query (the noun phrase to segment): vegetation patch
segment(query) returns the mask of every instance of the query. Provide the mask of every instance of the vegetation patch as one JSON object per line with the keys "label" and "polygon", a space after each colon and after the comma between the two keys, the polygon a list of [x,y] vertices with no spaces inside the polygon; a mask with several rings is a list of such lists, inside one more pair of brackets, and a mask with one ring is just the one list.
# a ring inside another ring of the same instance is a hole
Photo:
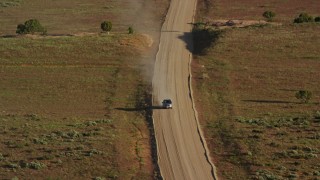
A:
{"label": "vegetation patch", "polygon": [[27,34],[42,33],[43,35],[46,34],[46,28],[43,27],[37,19],[29,19],[31,20],[27,20],[24,24],[19,24],[17,27],[16,33],[19,34]]}
{"label": "vegetation patch", "polygon": [[304,23],[313,22],[315,21],[314,17],[310,15],[307,13],[301,13],[298,17],[294,19],[294,23]]}
{"label": "vegetation patch", "polygon": [[[146,86],[136,65],[140,63],[139,58],[146,49],[145,44],[128,44],[124,47],[123,43],[129,40],[134,42],[143,37],[139,34],[133,35],[124,35],[108,36],[108,35],[80,37],[36,38],[0,38],[1,68],[1,87],[0,96],[2,100],[0,119],[0,153],[0,177],[9,178],[13,176],[24,177],[32,171],[34,178],[53,177],[68,177],[69,179],[103,177],[113,178],[152,177],[153,167],[150,155],[148,128],[146,117],[142,114],[143,110],[131,111],[119,110],[115,108],[133,107],[137,104],[143,103],[135,90],[139,88],[139,93],[145,90],[142,86]],[[137,141],[139,141],[139,146],[144,155],[138,154],[145,164],[140,166],[142,160],[138,160],[134,149]],[[143,141],[140,134],[137,128],[143,133]],[[61,170],[66,174],[61,174]]]}
{"label": "vegetation patch", "polygon": [[[197,99],[196,105],[207,140],[209,148],[219,176],[223,179],[314,179],[313,172],[319,168],[318,163],[320,145],[319,136],[319,112],[320,93],[316,87],[320,87],[318,70],[320,58],[317,52],[320,27],[317,23],[304,23],[297,25],[292,22],[293,14],[299,14],[296,10],[290,11],[284,7],[298,7],[298,1],[292,1],[285,6],[270,6],[267,1],[258,1],[261,6],[257,7],[253,3],[241,1],[232,3],[218,0],[212,10],[205,14],[200,10],[197,19],[203,21],[215,19],[260,19],[262,12],[271,11],[277,13],[271,21],[280,23],[283,25],[263,25],[249,26],[242,28],[230,28],[222,30],[215,30],[221,34],[207,44],[202,52],[195,54],[193,64],[193,77]],[[194,35],[194,49],[200,48],[204,38]],[[319,2],[313,6],[304,7],[312,14],[316,13],[315,7],[319,7]],[[210,29],[212,25],[203,23],[203,29]],[[280,4],[286,2],[276,2]]]}
{"label": "vegetation patch", "polygon": [[1,7],[4,8],[15,6],[20,6],[22,0],[1,0],[0,3],[0,9]]}

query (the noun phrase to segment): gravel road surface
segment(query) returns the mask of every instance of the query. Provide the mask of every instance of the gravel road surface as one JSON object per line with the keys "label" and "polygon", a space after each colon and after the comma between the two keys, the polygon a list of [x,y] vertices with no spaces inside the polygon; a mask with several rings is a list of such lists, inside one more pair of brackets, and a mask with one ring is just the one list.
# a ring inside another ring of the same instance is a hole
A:
{"label": "gravel road surface", "polygon": [[[162,177],[167,180],[189,179],[196,180],[215,179],[214,174],[214,166],[208,158],[209,151],[207,151],[206,144],[202,136],[202,132],[199,128],[196,113],[192,99],[192,90],[190,87],[190,61],[192,57],[192,42],[191,29],[196,6],[196,0],[172,0],[167,16],[162,28],[159,48],[154,69],[153,84],[153,115],[158,152],[158,161]],[[161,101],[166,98],[170,98],[173,102],[173,109],[161,109]]]}

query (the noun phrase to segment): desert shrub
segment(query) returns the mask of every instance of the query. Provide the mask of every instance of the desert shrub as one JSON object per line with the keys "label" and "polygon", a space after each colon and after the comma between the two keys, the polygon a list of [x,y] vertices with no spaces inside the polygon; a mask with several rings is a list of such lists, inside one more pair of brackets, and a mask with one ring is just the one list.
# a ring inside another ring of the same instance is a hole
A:
{"label": "desert shrub", "polygon": [[309,152],[305,152],[302,150],[295,149],[291,149],[289,150],[280,152],[275,154],[276,157],[281,158],[287,158],[291,157],[289,158],[300,159],[305,159],[318,158],[317,154],[316,154]]}
{"label": "desert shrub", "polygon": [[29,120],[38,121],[40,121],[40,117],[39,119],[38,115],[34,114],[27,114],[23,116],[25,117]]}
{"label": "desert shrub", "polygon": [[87,151],[85,155],[87,156],[100,155],[104,153],[101,151],[99,151],[95,149],[91,149],[90,151]]}
{"label": "desert shrub", "polygon": [[270,180],[274,180],[279,179],[279,177],[271,172],[270,172],[266,170],[257,170],[255,174],[256,175],[256,179]]}
{"label": "desert shrub", "polygon": [[6,8],[7,7],[19,6],[21,2],[21,0],[5,0],[7,1],[0,2],[0,7]]}
{"label": "desert shrub", "polygon": [[76,148],[75,146],[75,150],[84,150],[85,146],[84,146],[80,144],[80,146],[79,144]]}
{"label": "desert shrub", "polygon": [[206,29],[208,23],[202,22],[196,22],[194,23],[193,24],[194,28],[197,29]]}
{"label": "desert shrub", "polygon": [[299,15],[300,16],[294,19],[294,23],[301,23],[310,22],[314,22],[314,18],[310,15],[306,13],[302,13]]}
{"label": "desert shrub", "polygon": [[315,22],[320,22],[320,16],[316,17],[315,16],[315,20],[314,18]]}
{"label": "desert shrub", "polygon": [[266,11],[263,13],[263,17],[265,17],[268,21],[272,21],[276,14],[274,12],[270,11]]}
{"label": "desert shrub", "polygon": [[21,168],[27,168],[29,163],[25,162],[27,161],[22,160],[18,162],[20,163],[19,164]]}
{"label": "desert shrub", "polygon": [[81,133],[82,136],[86,137],[98,135],[100,134],[97,132],[85,132]]}
{"label": "desert shrub", "polygon": [[320,176],[320,171],[314,171],[313,174],[315,176]]}
{"label": "desert shrub", "polygon": [[295,173],[291,173],[288,175],[289,179],[297,179],[298,177],[299,176]]}
{"label": "desert shrub", "polygon": [[300,100],[300,101],[304,103],[308,103],[312,96],[312,93],[309,91],[303,90],[299,90],[301,91],[298,91],[295,95],[296,98]]}
{"label": "desert shrub", "polygon": [[109,170],[107,173],[107,178],[110,179],[118,179],[118,172],[112,169],[113,170]]}
{"label": "desert shrub", "polygon": [[112,23],[109,21],[105,21],[101,23],[101,27],[102,31],[110,33],[109,32],[111,31],[112,27]]}
{"label": "desert shrub", "polygon": [[26,30],[26,28],[24,24],[19,24],[17,27],[16,33],[19,34],[24,34]]}
{"label": "desert shrub", "polygon": [[0,161],[5,160],[5,158],[0,152]]}
{"label": "desert shrub", "polygon": [[74,130],[71,131],[66,134],[68,138],[71,138],[72,139],[80,137],[82,135],[80,133]]}
{"label": "desert shrub", "polygon": [[16,169],[20,168],[20,165],[15,163],[8,163],[6,166],[6,167],[14,169]]}
{"label": "desert shrub", "polygon": [[320,122],[320,111],[317,111],[314,116],[315,120],[315,122]]}
{"label": "desert shrub", "polygon": [[275,142],[271,142],[269,145],[272,147],[279,147],[281,145]]}
{"label": "desert shrub", "polygon": [[112,122],[112,120],[108,119],[104,119],[95,121],[97,123],[102,123],[111,124]]}
{"label": "desert shrub", "polygon": [[97,122],[93,121],[89,121],[84,124],[87,126],[96,126],[97,124]]}
{"label": "desert shrub", "polygon": [[46,165],[42,163],[38,162],[30,162],[32,163],[28,163],[27,166],[28,167],[32,169],[34,169],[38,170],[46,167]]}
{"label": "desert shrub", "polygon": [[128,34],[133,34],[134,32],[133,27],[131,25],[128,29]]}
{"label": "desert shrub", "polygon": [[34,144],[40,144],[44,145],[48,144],[48,143],[46,138],[34,138],[33,141]]}
{"label": "desert shrub", "polygon": [[46,30],[37,19],[29,19],[31,20],[27,20],[24,24],[19,24],[17,27],[16,33],[19,34],[33,34],[39,32],[43,34],[47,33],[46,32]]}
{"label": "desert shrub", "polygon": [[105,180],[105,178],[103,177],[97,177],[93,178],[93,180]]}

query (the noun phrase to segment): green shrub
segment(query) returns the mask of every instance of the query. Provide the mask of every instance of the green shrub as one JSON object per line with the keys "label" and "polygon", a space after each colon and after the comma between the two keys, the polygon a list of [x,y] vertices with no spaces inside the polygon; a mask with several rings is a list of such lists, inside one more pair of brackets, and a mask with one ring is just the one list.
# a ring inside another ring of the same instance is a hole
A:
{"label": "green shrub", "polygon": [[313,174],[315,176],[320,176],[320,171],[314,171]]}
{"label": "green shrub", "polygon": [[299,90],[301,91],[298,91],[295,95],[296,98],[300,100],[304,103],[308,103],[312,96],[312,93],[309,91],[303,90]]}
{"label": "green shrub", "polygon": [[4,160],[5,158],[0,152],[0,161]]}
{"label": "green shrub", "polygon": [[46,167],[46,165],[42,163],[38,162],[30,162],[32,163],[28,163],[27,166],[28,167],[32,169],[34,169],[38,170]]}
{"label": "green shrub", "polygon": [[276,14],[274,12],[270,11],[266,11],[263,13],[263,17],[265,17],[268,21],[272,21]]}
{"label": "green shrub", "polygon": [[101,23],[101,27],[102,31],[110,33],[109,32],[111,31],[112,27],[112,23],[109,21],[105,21]]}
{"label": "green shrub", "polygon": [[320,22],[320,16],[316,17],[315,16],[315,20],[314,18],[315,22]]}
{"label": "green shrub", "polygon": [[40,144],[44,145],[48,144],[48,143],[46,138],[34,138],[33,141],[34,144]]}
{"label": "green shrub", "polygon": [[46,30],[37,19],[29,19],[31,20],[27,20],[24,24],[19,24],[17,27],[16,33],[19,34],[33,34],[39,32],[43,34],[46,34]]}
{"label": "green shrub", "polygon": [[28,163],[23,160],[22,159],[19,163],[20,167],[23,168],[27,168],[29,163]]}
{"label": "green shrub", "polygon": [[87,126],[96,126],[97,124],[97,122],[93,121],[89,121],[84,124]]}
{"label": "green shrub", "polygon": [[274,180],[279,179],[279,177],[271,172],[270,172],[266,170],[257,170],[255,174],[256,176],[255,180],[256,179],[270,180]]}
{"label": "green shrub", "polygon": [[314,18],[310,15],[306,13],[302,13],[299,15],[300,16],[294,19],[294,23],[301,23],[310,22],[314,22]]}
{"label": "green shrub", "polygon": [[128,29],[128,34],[133,34],[134,32],[133,28],[130,26]]}
{"label": "green shrub", "polygon": [[90,151],[87,151],[85,155],[87,156],[100,155],[104,153],[95,149],[91,149]]}
{"label": "green shrub", "polygon": [[8,166],[6,167],[14,169],[20,168],[20,166],[18,164],[14,163],[10,163],[6,165]]}
{"label": "green shrub", "polygon": [[297,179],[298,177],[298,175],[294,173],[291,173],[288,175],[289,179]]}
{"label": "green shrub", "polygon": [[105,178],[103,177],[97,177],[93,178],[93,180],[105,180]]}
{"label": "green shrub", "polygon": [[19,34],[25,34],[26,28],[24,24],[19,24],[17,27],[16,33]]}
{"label": "green shrub", "polygon": [[5,0],[7,1],[0,2],[0,7],[6,8],[7,7],[20,6],[21,0]]}
{"label": "green shrub", "polygon": [[82,135],[78,132],[74,130],[71,131],[66,133],[66,136],[63,138],[67,138],[72,139],[81,137]]}

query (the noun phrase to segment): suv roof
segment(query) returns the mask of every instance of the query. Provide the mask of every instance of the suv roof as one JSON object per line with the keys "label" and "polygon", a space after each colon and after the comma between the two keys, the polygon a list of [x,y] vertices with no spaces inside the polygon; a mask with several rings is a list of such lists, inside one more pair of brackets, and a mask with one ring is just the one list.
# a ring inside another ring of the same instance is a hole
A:
{"label": "suv roof", "polygon": [[172,103],[171,99],[164,99],[163,102],[166,103]]}

